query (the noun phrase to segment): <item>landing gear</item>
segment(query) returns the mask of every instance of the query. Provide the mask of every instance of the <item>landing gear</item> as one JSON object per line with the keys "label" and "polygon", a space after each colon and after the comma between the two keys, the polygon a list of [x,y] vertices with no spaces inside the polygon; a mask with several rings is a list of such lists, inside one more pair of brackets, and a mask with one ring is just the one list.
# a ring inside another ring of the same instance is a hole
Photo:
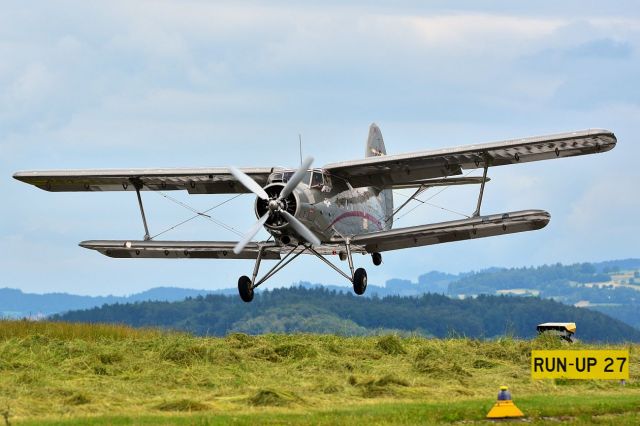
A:
{"label": "landing gear", "polygon": [[241,276],[238,281],[238,289],[240,297],[243,301],[247,303],[253,301],[254,293],[252,283],[250,278],[246,276]]}
{"label": "landing gear", "polygon": [[[300,244],[294,247],[271,268],[262,278],[258,278],[258,274],[261,261],[265,255],[265,250],[277,248],[278,250],[282,249],[274,243],[266,244],[259,248],[253,273],[252,278],[245,276],[240,277],[238,281],[238,289],[241,299],[245,302],[251,302],[254,297],[254,290],[286,266],[292,261],[303,253],[308,252],[314,255],[333,269],[353,284],[354,292],[358,295],[363,295],[367,287],[367,274],[364,268],[354,269],[353,259],[350,241],[346,239],[345,244],[346,253],[340,252],[339,255],[342,260],[343,255],[348,261],[351,274],[350,276],[327,259],[325,254],[321,254],[310,244]],[[382,259],[380,253],[372,253],[374,264],[379,265]]]}
{"label": "landing gear", "polygon": [[377,266],[381,265],[382,261],[382,255],[379,253],[375,252],[371,254],[373,263],[376,267]]}
{"label": "landing gear", "polygon": [[365,268],[358,268],[355,272],[353,276],[353,286],[354,292],[358,295],[362,295],[365,293],[367,285],[367,274]]}

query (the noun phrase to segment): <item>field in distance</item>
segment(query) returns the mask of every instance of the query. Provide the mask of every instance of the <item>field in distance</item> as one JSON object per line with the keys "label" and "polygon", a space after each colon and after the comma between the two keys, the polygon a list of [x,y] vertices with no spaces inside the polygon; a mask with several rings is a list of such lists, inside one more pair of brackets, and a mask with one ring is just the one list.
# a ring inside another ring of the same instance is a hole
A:
{"label": "field in distance", "polygon": [[[630,381],[624,386],[617,382],[589,381],[531,381],[530,376],[530,350],[566,347],[558,339],[546,337],[529,341],[509,338],[487,341],[460,338],[430,339],[389,335],[366,337],[349,337],[307,334],[250,336],[236,333],[223,338],[201,338],[185,334],[115,326],[19,321],[0,321],[0,426],[4,417],[12,424],[235,424],[332,424],[336,423],[397,424],[481,422],[495,400],[500,385],[509,385],[518,406],[534,423],[585,422],[625,424],[640,424],[640,345],[611,345],[606,348],[629,348],[631,356]],[[606,347],[576,343],[571,349]]]}

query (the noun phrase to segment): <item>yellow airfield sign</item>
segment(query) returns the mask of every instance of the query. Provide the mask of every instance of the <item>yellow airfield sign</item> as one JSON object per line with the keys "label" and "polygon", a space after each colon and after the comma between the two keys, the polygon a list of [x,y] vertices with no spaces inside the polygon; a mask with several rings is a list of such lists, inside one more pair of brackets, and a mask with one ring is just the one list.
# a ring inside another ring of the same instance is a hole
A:
{"label": "yellow airfield sign", "polygon": [[629,350],[533,350],[531,358],[531,367],[532,379],[553,379],[557,378],[578,379],[629,380]]}

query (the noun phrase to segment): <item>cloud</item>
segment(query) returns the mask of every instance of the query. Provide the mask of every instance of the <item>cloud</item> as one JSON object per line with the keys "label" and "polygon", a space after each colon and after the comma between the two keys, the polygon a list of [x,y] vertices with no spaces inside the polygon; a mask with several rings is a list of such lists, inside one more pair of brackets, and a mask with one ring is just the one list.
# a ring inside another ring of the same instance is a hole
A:
{"label": "cloud", "polygon": [[[607,195],[599,206],[596,195],[617,183],[610,173],[631,183],[639,179],[634,162],[640,152],[634,138],[640,131],[638,86],[640,27],[634,4],[611,6],[570,2],[535,8],[514,2],[399,2],[391,6],[381,2],[326,2],[316,5],[279,1],[271,4],[197,1],[24,2],[5,7],[0,17],[0,166],[5,204],[11,206],[0,229],[3,247],[20,246],[0,261],[0,266],[11,271],[12,285],[58,288],[126,292],[156,285],[233,286],[236,275],[252,269],[251,262],[211,263],[119,263],[79,249],[75,243],[86,238],[127,238],[142,235],[135,199],[128,194],[48,194],[9,179],[16,169],[167,166],[294,165],[298,162],[297,133],[303,133],[304,152],[315,156],[317,165],[361,156],[369,122],[379,122],[390,152],[398,153],[592,127],[613,128],[621,140],[617,149],[605,155],[492,169],[493,180],[487,188],[484,212],[541,207],[552,212],[552,223],[545,231],[479,242],[444,245],[390,254],[378,276],[413,278],[428,269],[462,270],[498,264],[507,265],[525,262],[554,262],[590,253],[584,229],[602,226],[608,210],[628,229],[633,226],[625,212],[636,207],[624,199]],[[160,198],[145,194],[152,231],[164,229],[184,219],[187,213]],[[303,277],[317,277],[316,281],[339,282],[339,277],[309,258],[278,275],[277,283],[287,284]],[[244,197],[216,213],[216,217],[242,230],[254,223],[252,197]],[[433,199],[435,203],[467,214],[475,209],[476,188],[455,188]],[[176,239],[229,239],[234,237],[202,220],[167,234]],[[423,206],[397,224],[403,226],[457,218],[437,208]],[[620,231],[616,242],[599,233],[598,248],[602,253],[631,253],[637,245]],[[221,201],[221,197],[176,195],[201,210]],[[43,273],[14,265],[37,264],[44,252],[51,261]],[[115,275],[130,277],[132,283],[111,285]],[[56,262],[56,246],[70,262]],[[86,289],[81,280],[93,281],[96,290]],[[74,262],[81,273],[74,279]],[[212,274],[225,281],[212,282]]]}
{"label": "cloud", "polygon": [[567,52],[567,56],[570,58],[582,58],[589,57],[607,59],[620,59],[629,58],[633,50],[629,42],[621,42],[611,39],[605,38],[591,41],[583,44],[572,49]]}
{"label": "cloud", "polygon": [[593,239],[623,239],[638,231],[638,224],[636,218],[630,213],[640,211],[640,198],[634,196],[640,183],[640,178],[630,173],[613,173],[600,181],[588,187],[582,196],[574,202],[567,220],[572,232],[580,234],[585,233]]}

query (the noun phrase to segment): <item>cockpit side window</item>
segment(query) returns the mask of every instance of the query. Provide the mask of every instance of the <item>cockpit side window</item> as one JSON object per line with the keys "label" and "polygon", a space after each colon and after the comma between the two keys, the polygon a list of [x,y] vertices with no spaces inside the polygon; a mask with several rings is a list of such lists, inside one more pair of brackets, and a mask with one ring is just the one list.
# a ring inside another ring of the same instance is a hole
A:
{"label": "cockpit side window", "polygon": [[324,184],[323,174],[322,173],[318,171],[314,171],[312,177],[311,181],[311,185],[312,189],[313,187],[322,188]]}
{"label": "cockpit side window", "polygon": [[327,173],[325,173],[323,174],[324,178],[324,188],[328,191],[330,191],[332,187],[332,183],[331,176]]}

